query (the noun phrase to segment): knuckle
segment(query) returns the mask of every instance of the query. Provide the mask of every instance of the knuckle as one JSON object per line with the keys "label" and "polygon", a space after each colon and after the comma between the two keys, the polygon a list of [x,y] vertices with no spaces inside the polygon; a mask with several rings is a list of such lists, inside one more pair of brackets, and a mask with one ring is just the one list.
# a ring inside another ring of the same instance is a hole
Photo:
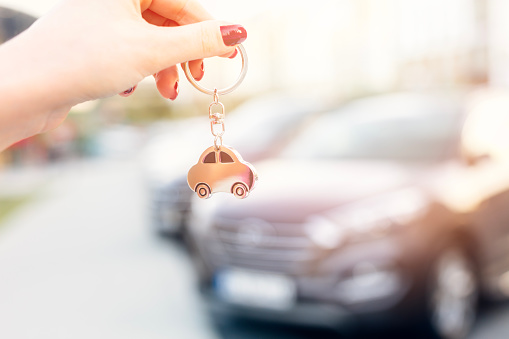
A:
{"label": "knuckle", "polygon": [[214,56],[217,51],[216,52],[217,42],[217,37],[214,30],[212,29],[211,29],[210,25],[202,25],[200,31],[201,50],[202,54],[206,57]]}
{"label": "knuckle", "polygon": [[185,17],[187,12],[187,8],[190,2],[190,0],[182,0],[179,4],[179,5],[175,13],[175,21],[179,22]]}
{"label": "knuckle", "polygon": [[200,29],[200,35],[201,49],[202,55],[207,56],[209,53],[211,49],[209,36],[208,32],[204,25],[202,25]]}

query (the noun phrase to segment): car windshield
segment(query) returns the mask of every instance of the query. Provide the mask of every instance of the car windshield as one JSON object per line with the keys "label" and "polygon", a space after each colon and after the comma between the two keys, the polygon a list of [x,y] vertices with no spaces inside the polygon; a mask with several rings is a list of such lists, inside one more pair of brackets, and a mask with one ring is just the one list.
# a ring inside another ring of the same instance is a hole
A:
{"label": "car windshield", "polygon": [[432,100],[425,98],[401,95],[389,96],[362,100],[321,117],[312,124],[283,151],[282,156],[286,158],[331,159],[343,158],[366,159],[377,159],[397,161],[415,161],[424,162],[441,160],[453,154],[460,126],[460,116],[458,107],[449,101],[437,100]]}

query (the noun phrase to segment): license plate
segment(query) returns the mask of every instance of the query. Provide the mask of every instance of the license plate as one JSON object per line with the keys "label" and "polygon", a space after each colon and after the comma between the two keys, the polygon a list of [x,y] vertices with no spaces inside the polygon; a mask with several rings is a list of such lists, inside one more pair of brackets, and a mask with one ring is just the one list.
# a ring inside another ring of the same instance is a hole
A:
{"label": "license plate", "polygon": [[232,303],[250,306],[282,310],[291,308],[295,301],[296,289],[295,282],[289,277],[282,275],[264,272],[234,269],[235,270],[226,270],[219,272],[216,276],[215,283],[216,291],[221,298]]}

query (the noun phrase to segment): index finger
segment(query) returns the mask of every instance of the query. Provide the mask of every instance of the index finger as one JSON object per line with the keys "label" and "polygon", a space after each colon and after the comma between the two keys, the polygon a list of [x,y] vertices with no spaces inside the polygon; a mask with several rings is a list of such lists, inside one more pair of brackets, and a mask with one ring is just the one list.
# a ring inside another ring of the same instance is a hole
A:
{"label": "index finger", "polygon": [[198,1],[194,0],[148,0],[142,3],[142,11],[148,9],[160,15],[176,22],[180,25],[190,24],[214,19],[203,7]]}

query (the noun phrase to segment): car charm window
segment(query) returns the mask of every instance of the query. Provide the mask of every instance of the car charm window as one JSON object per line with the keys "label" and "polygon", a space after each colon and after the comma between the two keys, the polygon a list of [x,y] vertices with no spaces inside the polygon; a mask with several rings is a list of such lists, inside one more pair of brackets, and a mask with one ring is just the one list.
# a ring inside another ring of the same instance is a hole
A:
{"label": "car charm window", "polygon": [[215,152],[210,152],[212,153],[206,154],[208,155],[204,157],[203,162],[204,163],[215,163],[216,161],[215,156]]}
{"label": "car charm window", "polygon": [[220,162],[223,163],[232,163],[234,162],[231,156],[224,152],[220,152]]}

